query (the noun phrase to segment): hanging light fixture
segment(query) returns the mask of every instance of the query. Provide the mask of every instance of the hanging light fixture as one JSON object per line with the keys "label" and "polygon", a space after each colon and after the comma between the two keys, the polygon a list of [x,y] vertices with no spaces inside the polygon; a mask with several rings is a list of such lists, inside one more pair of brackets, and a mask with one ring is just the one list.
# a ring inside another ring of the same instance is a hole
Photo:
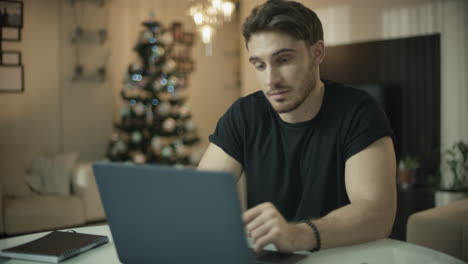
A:
{"label": "hanging light fixture", "polygon": [[200,32],[202,41],[205,45],[205,55],[210,56],[212,55],[212,43],[214,35],[217,29],[214,28],[220,27],[223,23],[230,22],[234,13],[235,9],[235,5],[233,2],[226,0],[191,0],[190,7],[188,13],[193,19],[195,24]]}

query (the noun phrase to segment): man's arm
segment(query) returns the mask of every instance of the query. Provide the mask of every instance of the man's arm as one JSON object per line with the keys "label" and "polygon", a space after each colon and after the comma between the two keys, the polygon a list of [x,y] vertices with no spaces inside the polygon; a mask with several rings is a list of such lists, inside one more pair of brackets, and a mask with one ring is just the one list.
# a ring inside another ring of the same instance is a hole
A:
{"label": "man's arm", "polygon": [[[360,243],[387,237],[391,231],[396,211],[396,187],[395,183],[396,163],[394,150],[391,138],[385,137],[376,141],[365,149],[349,158],[346,162],[345,173],[345,181],[347,193],[350,200],[350,204],[335,210],[323,217],[312,221],[320,232],[321,242],[321,248],[329,248]],[[259,250],[271,242],[281,251],[290,251],[309,250],[316,247],[316,242],[313,231],[306,223],[287,223],[274,206],[268,203],[264,203],[250,209],[244,213],[243,218],[247,225],[247,231],[251,234],[255,250]]]}
{"label": "man's arm", "polygon": [[201,170],[220,171],[229,172],[233,174],[238,181],[243,170],[242,165],[236,160],[226,153],[221,148],[214,144],[210,143],[199,164],[197,168]]}
{"label": "man's arm", "polygon": [[336,210],[321,219],[314,221],[321,233],[323,233],[322,246],[326,248],[365,242],[368,241],[388,237],[391,232],[396,212],[396,185],[395,181],[396,169],[396,161],[392,141],[388,136],[375,142],[364,150],[349,158],[346,163],[345,174],[346,190],[351,203],[344,207]]}

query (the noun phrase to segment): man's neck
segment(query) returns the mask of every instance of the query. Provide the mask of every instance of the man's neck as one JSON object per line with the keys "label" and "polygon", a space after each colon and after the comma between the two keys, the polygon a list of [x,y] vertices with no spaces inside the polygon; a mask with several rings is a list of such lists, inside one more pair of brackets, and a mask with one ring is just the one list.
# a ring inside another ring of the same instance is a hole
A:
{"label": "man's neck", "polygon": [[305,122],[311,120],[319,113],[322,103],[325,89],[324,84],[319,78],[314,88],[307,97],[306,99],[298,108],[291,112],[279,114],[280,118],[285,122],[290,123],[298,123]]}

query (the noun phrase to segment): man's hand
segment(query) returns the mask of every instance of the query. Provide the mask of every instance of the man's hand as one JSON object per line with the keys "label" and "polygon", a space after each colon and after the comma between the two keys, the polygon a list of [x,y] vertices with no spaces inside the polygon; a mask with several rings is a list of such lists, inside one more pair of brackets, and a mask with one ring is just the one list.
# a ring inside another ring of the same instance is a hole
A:
{"label": "man's hand", "polygon": [[283,252],[290,252],[309,249],[308,248],[314,248],[313,233],[307,225],[303,223],[296,224],[288,223],[274,205],[267,202],[258,205],[246,211],[243,215],[243,220],[246,225],[247,234],[251,236],[254,251],[258,252],[271,243],[275,245],[278,251]]}

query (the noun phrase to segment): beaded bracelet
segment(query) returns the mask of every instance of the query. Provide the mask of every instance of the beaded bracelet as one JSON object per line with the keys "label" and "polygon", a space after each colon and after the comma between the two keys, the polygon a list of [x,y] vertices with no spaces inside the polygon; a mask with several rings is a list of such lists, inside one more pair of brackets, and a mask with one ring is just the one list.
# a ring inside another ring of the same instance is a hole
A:
{"label": "beaded bracelet", "polygon": [[310,250],[310,252],[315,252],[320,250],[321,246],[321,240],[319,231],[315,224],[309,219],[305,219],[301,221],[301,222],[305,223],[312,228],[317,243],[316,247]]}

